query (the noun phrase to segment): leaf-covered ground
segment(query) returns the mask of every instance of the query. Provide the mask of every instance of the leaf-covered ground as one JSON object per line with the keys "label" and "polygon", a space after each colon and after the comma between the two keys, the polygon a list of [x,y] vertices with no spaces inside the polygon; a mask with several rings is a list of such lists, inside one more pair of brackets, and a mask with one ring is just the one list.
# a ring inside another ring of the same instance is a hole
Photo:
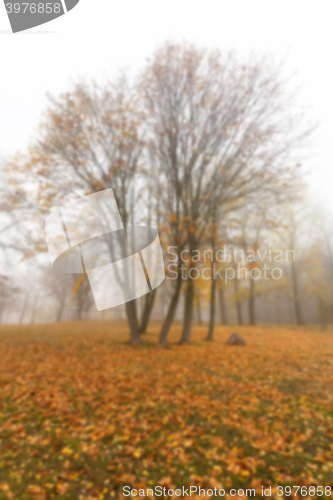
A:
{"label": "leaf-covered ground", "polygon": [[[0,328],[0,498],[35,499],[104,499],[117,497],[124,484],[135,487],[196,485],[229,488],[256,488],[260,497],[261,485],[271,485],[274,494],[277,485],[333,485],[333,332],[328,330],[249,327],[237,328],[247,341],[245,347],[233,347],[223,344],[234,328],[216,328],[214,344],[203,341],[206,332],[204,327],[195,327],[192,346],[179,347],[175,342],[166,351],[156,346],[158,325],[152,325],[143,346],[133,347],[127,344],[126,324],[109,322],[77,322],[48,325]],[[180,326],[175,325],[170,338],[175,341],[179,337]]]}

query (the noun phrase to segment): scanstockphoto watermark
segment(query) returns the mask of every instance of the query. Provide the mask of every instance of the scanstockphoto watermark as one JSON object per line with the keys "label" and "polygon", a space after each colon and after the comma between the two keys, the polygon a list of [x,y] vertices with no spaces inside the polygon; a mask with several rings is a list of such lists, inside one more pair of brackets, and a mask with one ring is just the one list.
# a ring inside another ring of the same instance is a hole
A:
{"label": "scanstockphoto watermark", "polygon": [[259,496],[262,497],[284,497],[297,496],[298,491],[302,497],[319,497],[323,496],[332,497],[332,486],[294,486],[279,486],[273,487],[275,488],[263,486],[259,489],[250,488],[242,489],[230,489],[228,493],[222,488],[202,488],[199,486],[192,486],[177,488],[168,488],[160,486],[156,486],[152,488],[133,489],[129,486],[123,486],[123,496],[128,497],[151,497],[180,497],[185,498],[193,495],[201,497],[242,497],[246,498]]}
{"label": "scanstockphoto watermark", "polygon": [[[193,495],[205,497],[220,497],[229,496],[223,488],[211,488],[205,489],[198,486],[193,486],[178,488],[168,488],[160,486],[155,486],[154,488],[140,489],[133,489],[129,486],[123,486],[123,496],[128,497],[145,496],[170,498],[175,497],[180,497],[184,498]],[[257,495],[255,489],[231,489],[229,493],[232,496],[243,496],[246,498]]]}
{"label": "scanstockphoto watermark", "polygon": [[283,276],[283,272],[282,263],[296,262],[296,254],[294,250],[288,250],[272,249],[269,245],[265,250],[241,249],[234,249],[229,245],[225,245],[215,251],[211,249],[197,249],[190,252],[187,248],[181,251],[175,246],[169,246],[167,249],[167,275],[170,280],[177,280],[180,275],[183,280],[191,279],[192,280],[202,279],[207,280],[222,280],[226,283],[235,279],[239,280],[246,279],[261,280],[280,280]]}

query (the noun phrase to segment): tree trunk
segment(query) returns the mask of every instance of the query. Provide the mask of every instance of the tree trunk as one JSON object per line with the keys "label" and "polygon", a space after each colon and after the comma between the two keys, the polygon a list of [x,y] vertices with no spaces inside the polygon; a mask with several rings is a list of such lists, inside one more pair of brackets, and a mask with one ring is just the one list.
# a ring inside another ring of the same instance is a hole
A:
{"label": "tree trunk", "polygon": [[291,264],[292,279],[293,287],[294,309],[295,311],[296,321],[298,325],[302,325],[304,324],[302,316],[302,313],[300,305],[300,300],[299,291],[298,278],[297,274],[296,265],[294,261],[292,261]]}
{"label": "tree trunk", "polygon": [[136,344],[141,343],[139,332],[137,316],[136,303],[136,299],[126,302],[125,307],[128,323],[130,330],[131,343]]}
{"label": "tree trunk", "polygon": [[61,320],[62,315],[64,307],[66,300],[66,294],[64,293],[61,297],[59,309],[58,310],[56,322],[60,322]]}
{"label": "tree trunk", "polygon": [[2,324],[3,318],[3,314],[6,307],[6,303],[1,303],[0,308],[0,324]]}
{"label": "tree trunk", "polygon": [[81,320],[82,318],[82,306],[80,303],[77,310],[77,320]]}
{"label": "tree trunk", "polygon": [[77,293],[77,308],[78,306],[77,313],[77,320],[81,320],[82,318],[82,314],[84,306],[84,293],[83,286],[84,286],[83,283]]}
{"label": "tree trunk", "polygon": [[283,314],[281,314],[280,305],[280,298],[278,293],[275,294],[276,302],[276,324],[284,322],[282,320]]}
{"label": "tree trunk", "polygon": [[193,314],[194,289],[194,284],[192,279],[188,278],[187,288],[186,292],[185,301],[185,307],[184,316],[183,329],[180,344],[188,344],[190,343]]}
{"label": "tree trunk", "polygon": [[226,325],[228,324],[227,312],[226,307],[224,292],[223,283],[222,283],[219,288],[218,293],[219,302],[221,319],[221,324]]}
{"label": "tree trunk", "polygon": [[35,299],[35,301],[33,307],[32,314],[30,322],[30,324],[34,324],[35,318],[35,314],[36,312],[39,299],[39,295],[41,294],[38,293]]}
{"label": "tree trunk", "polygon": [[212,341],[213,339],[214,330],[215,322],[215,311],[216,281],[212,274],[211,285],[210,308],[209,326],[208,333],[206,339],[208,341]]}
{"label": "tree trunk", "polygon": [[175,315],[180,295],[180,293],[183,282],[180,271],[178,274],[176,286],[174,293],[170,302],[168,311],[163,323],[160,333],[159,338],[159,345],[163,347],[167,347],[167,339],[169,331]]}
{"label": "tree trunk", "polygon": [[201,303],[200,296],[198,297],[197,308],[197,316],[198,324],[202,325],[202,321],[201,308]]}
{"label": "tree trunk", "polygon": [[254,290],[255,284],[254,286],[254,281],[250,276],[249,295],[248,305],[249,309],[249,323],[250,325],[254,325],[256,324],[255,311],[255,295]]}
{"label": "tree trunk", "polygon": [[291,299],[288,296],[287,300],[288,310],[289,318],[289,322],[291,326],[294,323],[293,312]]}
{"label": "tree trunk", "polygon": [[237,316],[239,325],[243,325],[242,311],[241,304],[241,303],[238,298],[238,279],[236,278],[232,281],[234,281],[234,285],[236,297],[235,303],[236,307]]}
{"label": "tree trunk", "polygon": [[23,308],[21,312],[19,323],[20,324],[22,324],[24,316],[25,313],[28,300],[28,294],[26,294],[24,303]]}
{"label": "tree trunk", "polygon": [[146,331],[153,308],[155,297],[156,288],[150,292],[150,293],[146,294],[144,307],[143,312],[141,319],[141,323],[139,329],[139,334],[147,333],[146,332]]}

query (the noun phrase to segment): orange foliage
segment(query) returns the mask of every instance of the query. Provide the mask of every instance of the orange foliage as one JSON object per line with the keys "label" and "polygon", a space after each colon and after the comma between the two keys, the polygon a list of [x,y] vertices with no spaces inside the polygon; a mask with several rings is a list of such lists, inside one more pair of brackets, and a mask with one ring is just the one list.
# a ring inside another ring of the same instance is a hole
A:
{"label": "orange foliage", "polygon": [[[330,333],[277,328],[243,327],[240,332],[248,342],[244,347],[225,346],[224,342],[232,331],[230,327],[216,328],[216,343],[204,343],[205,327],[195,328],[193,345],[184,347],[173,344],[170,350],[156,347],[158,325],[153,325],[144,345],[133,347],[126,344],[126,326],[120,322],[78,322],[49,325],[0,328],[0,408],[1,457],[0,462],[0,498],[39,499],[57,498],[72,499],[104,499],[117,497],[123,486],[152,487],[158,484],[199,485],[203,487],[255,488],[260,497],[260,485],[271,485],[273,493],[277,485],[330,485],[333,470],[332,367],[333,339]],[[180,327],[174,326],[171,337],[178,340]]]}

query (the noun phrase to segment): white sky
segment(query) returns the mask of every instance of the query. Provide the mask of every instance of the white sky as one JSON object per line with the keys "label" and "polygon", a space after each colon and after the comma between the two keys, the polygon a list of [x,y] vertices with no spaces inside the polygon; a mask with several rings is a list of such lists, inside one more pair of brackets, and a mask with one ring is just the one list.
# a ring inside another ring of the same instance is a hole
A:
{"label": "white sky", "polygon": [[45,105],[45,92],[57,93],[68,88],[70,82],[78,76],[95,77],[111,74],[119,67],[125,66],[132,70],[140,68],[157,45],[168,39],[192,41],[208,47],[233,48],[243,55],[249,52],[273,52],[280,59],[287,55],[287,69],[297,72],[297,80],[302,86],[301,100],[303,104],[312,106],[311,115],[320,122],[319,139],[316,145],[316,155],[310,162],[313,173],[310,178],[316,200],[326,201],[333,210],[331,187],[333,179],[332,157],[333,149],[333,58],[331,54],[333,47],[333,32],[332,23],[333,5],[330,0],[311,2],[296,0],[283,1],[239,0],[81,0],[77,7],[67,14],[52,22],[24,33],[12,34],[3,3],[0,1],[0,155],[9,155],[25,148],[33,134]]}

